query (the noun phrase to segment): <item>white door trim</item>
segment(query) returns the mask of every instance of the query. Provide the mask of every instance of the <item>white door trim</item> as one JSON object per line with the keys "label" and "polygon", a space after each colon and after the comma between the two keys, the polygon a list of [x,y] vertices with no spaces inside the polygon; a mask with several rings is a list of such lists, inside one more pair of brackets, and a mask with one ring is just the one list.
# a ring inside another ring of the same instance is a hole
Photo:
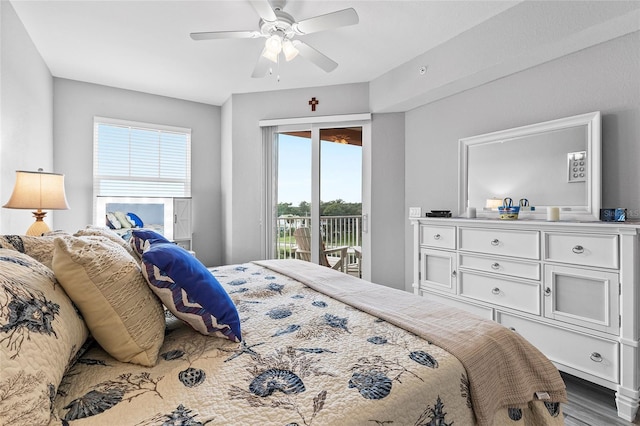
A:
{"label": "white door trim", "polygon": [[367,121],[371,120],[371,113],[362,113],[358,114],[335,115],[329,116],[315,116],[292,118],[269,119],[259,120],[259,126],[262,127],[288,125],[307,124],[305,125],[332,123],[342,122],[353,121]]}

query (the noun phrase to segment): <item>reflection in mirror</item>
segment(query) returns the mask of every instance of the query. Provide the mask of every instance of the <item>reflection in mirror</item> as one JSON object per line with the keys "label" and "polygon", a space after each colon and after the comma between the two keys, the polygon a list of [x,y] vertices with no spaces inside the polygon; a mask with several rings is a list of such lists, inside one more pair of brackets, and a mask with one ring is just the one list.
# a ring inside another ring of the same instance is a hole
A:
{"label": "reflection in mirror", "polygon": [[600,203],[601,172],[600,151],[600,112],[595,112],[572,117],[461,139],[459,147],[460,157],[459,214],[463,214],[467,207],[475,207],[479,216],[497,217],[496,213],[487,207],[488,200],[509,197],[516,203],[521,199],[526,199],[536,210],[521,212],[521,217],[537,218],[546,215],[546,206],[556,206],[562,209],[564,219],[594,220],[598,218]]}

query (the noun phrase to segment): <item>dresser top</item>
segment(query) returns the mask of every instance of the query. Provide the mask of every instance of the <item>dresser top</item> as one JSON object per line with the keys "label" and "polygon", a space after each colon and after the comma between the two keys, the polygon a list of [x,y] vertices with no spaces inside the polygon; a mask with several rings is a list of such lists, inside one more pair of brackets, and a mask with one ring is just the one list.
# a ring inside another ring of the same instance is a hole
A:
{"label": "dresser top", "polygon": [[537,219],[527,219],[505,220],[497,218],[466,218],[462,217],[452,218],[420,217],[408,217],[412,224],[418,222],[433,225],[464,226],[475,227],[500,227],[506,229],[525,229],[527,228],[538,229],[542,228],[549,229],[567,230],[571,229],[575,230],[588,228],[591,231],[623,233],[631,232],[634,233],[640,232],[640,221],[634,220],[623,222],[581,221],[569,220],[549,221]]}

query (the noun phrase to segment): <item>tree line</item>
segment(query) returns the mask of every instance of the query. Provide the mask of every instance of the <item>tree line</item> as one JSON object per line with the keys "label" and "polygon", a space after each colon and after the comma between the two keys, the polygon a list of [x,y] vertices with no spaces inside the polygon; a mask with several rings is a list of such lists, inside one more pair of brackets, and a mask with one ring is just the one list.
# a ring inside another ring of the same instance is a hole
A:
{"label": "tree line", "polygon": [[[320,202],[320,216],[337,216],[360,215],[362,214],[362,203],[348,203],[341,199],[325,202]],[[301,216],[310,216],[311,212],[311,204],[305,201],[301,201],[298,206],[293,206],[292,203],[288,203],[284,202],[278,203],[278,216],[286,215]]]}

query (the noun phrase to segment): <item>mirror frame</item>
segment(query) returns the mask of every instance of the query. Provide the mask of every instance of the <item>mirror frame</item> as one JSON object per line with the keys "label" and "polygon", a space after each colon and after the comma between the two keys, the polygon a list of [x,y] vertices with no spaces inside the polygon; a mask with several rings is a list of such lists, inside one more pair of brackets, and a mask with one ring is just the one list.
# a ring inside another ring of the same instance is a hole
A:
{"label": "mirror frame", "polygon": [[[587,130],[586,148],[587,152],[587,203],[583,206],[570,206],[556,206],[561,208],[563,220],[599,220],[599,212],[601,204],[601,113],[597,111],[525,126],[459,139],[459,159],[458,212],[459,216],[464,216],[467,208],[468,198],[468,153],[469,147],[480,144],[494,143],[498,141],[507,142],[529,136],[576,126],[586,126]],[[527,212],[525,217],[536,219],[546,217],[546,205],[536,206],[536,210],[532,212]],[[478,205],[477,210],[477,217],[498,217],[497,212],[485,210]]]}

